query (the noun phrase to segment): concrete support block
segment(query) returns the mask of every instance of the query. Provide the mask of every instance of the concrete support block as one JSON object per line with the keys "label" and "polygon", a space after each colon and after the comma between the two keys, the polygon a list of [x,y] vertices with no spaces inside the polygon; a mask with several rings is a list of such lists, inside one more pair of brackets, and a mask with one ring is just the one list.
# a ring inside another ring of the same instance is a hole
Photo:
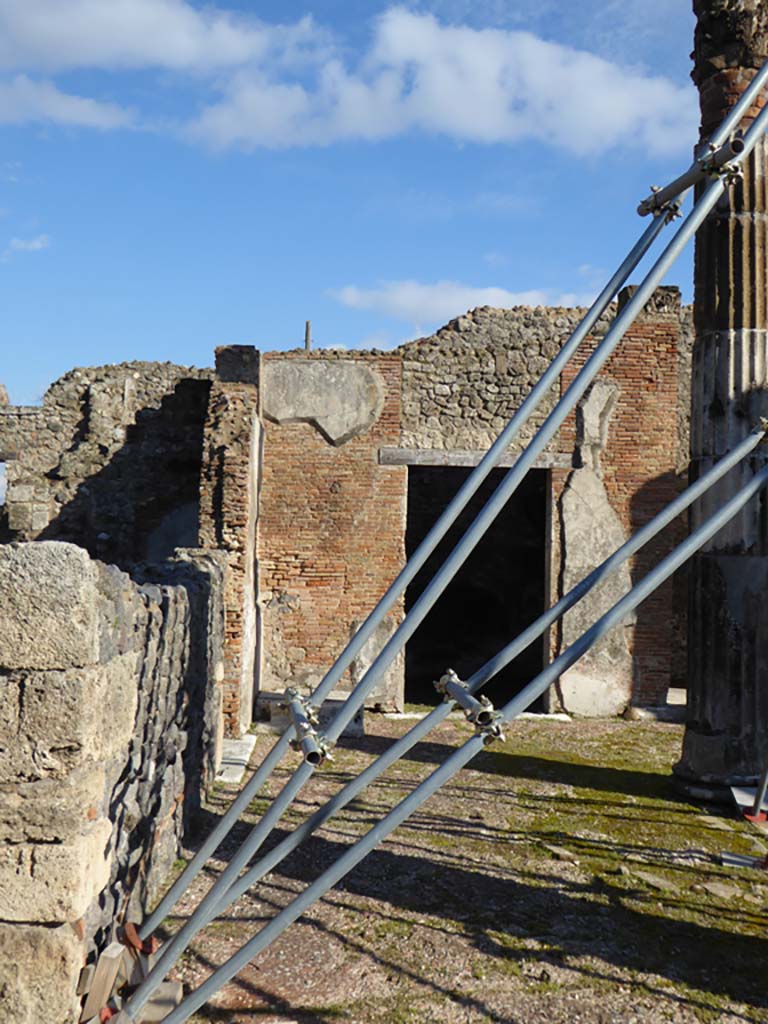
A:
{"label": "concrete support block", "polygon": [[94,664],[98,658],[98,631],[96,569],[87,552],[73,545],[57,542],[42,542],[31,544],[13,544],[0,547],[0,592],[4,595],[0,607],[0,666],[9,669],[59,669]]}
{"label": "concrete support block", "polygon": [[69,925],[53,928],[30,925],[10,926],[0,923],[0,1020],[9,1024],[38,1024],[42,1021],[52,1021],[58,1024],[74,1024],[79,1018],[79,1000],[76,994],[77,981],[84,957],[83,943]]}
{"label": "concrete support block", "polygon": [[53,923],[77,920],[85,914],[91,903],[108,882],[110,874],[110,859],[107,855],[107,846],[112,836],[112,823],[102,818],[93,824],[87,832],[61,844],[22,844],[0,848],[0,919],[7,921]]}

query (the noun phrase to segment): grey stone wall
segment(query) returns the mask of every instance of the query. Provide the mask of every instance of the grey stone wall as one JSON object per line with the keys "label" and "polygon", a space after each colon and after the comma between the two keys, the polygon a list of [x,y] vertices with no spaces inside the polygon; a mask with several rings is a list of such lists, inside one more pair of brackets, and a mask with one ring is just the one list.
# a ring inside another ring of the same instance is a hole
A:
{"label": "grey stone wall", "polygon": [[[480,307],[450,322],[434,335],[401,346],[403,369],[402,446],[412,448],[481,450],[490,446],[583,317],[585,310],[576,308],[518,307],[507,309]],[[518,450],[525,446],[549,413],[559,394],[553,390],[521,433],[514,447]],[[613,306],[593,331],[596,336],[603,334],[616,311]]]}
{"label": "grey stone wall", "polygon": [[111,366],[73,369],[49,388],[41,407],[0,406],[0,460],[7,463],[6,509],[0,511],[0,540],[56,539],[69,541],[86,548],[94,557],[126,567],[142,559],[167,557],[175,547],[196,544],[202,433],[212,371],[161,363],[134,362]]}
{"label": "grey stone wall", "polygon": [[214,555],[197,551],[181,552],[178,561],[155,571],[145,565],[141,583],[115,568],[95,561],[73,544],[44,542],[0,546],[0,839],[0,1020],[28,1024],[44,1019],[66,1024],[77,1019],[76,983],[82,964],[111,939],[120,920],[140,918],[165,878],[198,805],[200,789],[213,773],[220,713],[217,679],[222,639],[221,566]]}

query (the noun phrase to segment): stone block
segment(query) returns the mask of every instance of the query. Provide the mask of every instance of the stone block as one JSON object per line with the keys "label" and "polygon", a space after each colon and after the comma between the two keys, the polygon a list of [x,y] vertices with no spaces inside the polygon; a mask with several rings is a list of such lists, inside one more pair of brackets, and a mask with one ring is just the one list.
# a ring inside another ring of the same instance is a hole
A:
{"label": "stone block", "polygon": [[49,778],[13,785],[0,785],[0,843],[24,843],[28,842],[61,843],[74,839],[98,814],[107,789],[105,771],[99,766],[88,764],[58,780]]}
{"label": "stone block", "polygon": [[28,782],[49,777],[60,777],[89,761],[106,761],[126,750],[133,734],[136,711],[136,655],[126,655],[101,668],[95,666],[77,671],[13,672],[0,677],[0,784]]}
{"label": "stone block", "polygon": [[74,921],[83,916],[91,903],[109,881],[111,858],[107,857],[106,850],[112,834],[112,825],[108,820],[102,819],[92,824],[87,832],[61,844],[23,844],[0,848],[0,919],[7,921],[54,923]]}
{"label": "stone block", "polygon": [[368,366],[334,360],[287,360],[267,362],[263,367],[262,384],[264,414],[276,423],[297,422],[310,422],[336,447],[366,431],[378,420],[384,404],[384,389],[379,375]]}
{"label": "stone block", "polygon": [[92,664],[98,660],[97,595],[95,566],[85,551],[73,545],[57,542],[40,542],[29,544],[13,544],[0,547],[0,591],[4,595],[0,607],[0,666],[9,669],[59,669]]}
{"label": "stone block", "polygon": [[73,1024],[79,1017],[79,1001],[76,994],[76,986],[84,956],[83,944],[69,925],[51,928],[30,925],[16,926],[0,924],[0,1019],[8,1024],[39,1024],[40,1020],[54,1021],[58,1024]]}

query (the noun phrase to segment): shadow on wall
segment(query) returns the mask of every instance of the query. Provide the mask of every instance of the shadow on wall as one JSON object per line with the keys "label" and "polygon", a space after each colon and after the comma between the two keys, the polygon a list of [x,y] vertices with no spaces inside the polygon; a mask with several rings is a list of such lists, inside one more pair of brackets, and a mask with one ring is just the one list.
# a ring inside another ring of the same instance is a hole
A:
{"label": "shadow on wall", "polygon": [[[189,379],[179,382],[172,393],[164,397],[159,408],[140,409],[133,424],[126,427],[124,443],[100,470],[84,478],[38,538],[42,540],[62,540],[78,544],[97,559],[126,568],[145,559],[158,560],[171,556],[175,547],[194,547],[197,543],[199,491],[204,423],[210,385],[206,380]],[[55,467],[46,474],[54,487],[59,479],[65,487],[68,477],[87,464],[90,455],[94,463],[106,454],[102,446],[88,440],[87,410],[73,442]]]}

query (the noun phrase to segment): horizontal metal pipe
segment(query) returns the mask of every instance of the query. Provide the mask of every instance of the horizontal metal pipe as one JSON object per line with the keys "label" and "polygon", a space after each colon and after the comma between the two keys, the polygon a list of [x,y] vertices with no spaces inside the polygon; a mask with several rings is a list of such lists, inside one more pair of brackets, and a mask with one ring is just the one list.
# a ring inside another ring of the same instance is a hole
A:
{"label": "horizontal metal pipe", "polygon": [[[521,431],[581,344],[598,321],[620,289],[649,250],[665,226],[664,218],[654,218],[612,276],[578,326],[473,472],[465,482],[337,660],[312,695],[313,702],[321,703],[334,688],[393,605],[422,567],[491,471],[501,460],[510,444]],[[195,878],[271,775],[289,747],[290,735],[287,731],[279,740],[174,884],[139,930],[140,938],[147,938],[167,915]]]}
{"label": "horizontal metal pipe", "polygon": [[[765,438],[765,431],[757,430],[750,434],[734,449],[720,460],[639,530],[618,549],[496,655],[475,672],[466,682],[468,694],[476,692],[526,649],[598,584],[610,576],[745,458]],[[227,908],[275,867],[313,832],[345,806],[446,718],[456,704],[447,702],[439,705],[355,778],[262,858],[228,889],[226,904],[218,908],[218,913]],[[205,923],[213,919],[215,912]]]}
{"label": "horizontal metal pipe", "polygon": [[[699,181],[707,173],[701,165],[719,168],[732,160],[742,152],[742,144],[740,138],[730,139],[731,135],[739,128],[740,123],[756,101],[768,82],[768,62],[766,62],[756,74],[737,102],[720,125],[699,148],[699,156],[690,168],[669,185],[652,194],[643,201],[638,208],[638,213],[643,216],[656,210],[684,193]],[[710,153],[706,152],[709,147]]]}
{"label": "horizontal metal pipe", "polygon": [[663,209],[668,203],[677,198],[699,182],[732,161],[743,152],[744,145],[740,139],[733,139],[726,142],[712,153],[706,154],[694,162],[689,169],[665,187],[653,192],[640,203],[637,212],[641,217]]}
{"label": "horizontal metal pipe", "polygon": [[[225,984],[339,881],[370,852],[484,748],[485,736],[477,735],[467,741],[361,839],[350,848],[312,884],[283,910],[165,1018],[164,1024],[182,1024]],[[760,472],[713,516],[656,566],[647,576],[514,698],[500,710],[504,722],[511,721],[608,632],[617,625],[727,523],[768,481],[768,466]]]}

